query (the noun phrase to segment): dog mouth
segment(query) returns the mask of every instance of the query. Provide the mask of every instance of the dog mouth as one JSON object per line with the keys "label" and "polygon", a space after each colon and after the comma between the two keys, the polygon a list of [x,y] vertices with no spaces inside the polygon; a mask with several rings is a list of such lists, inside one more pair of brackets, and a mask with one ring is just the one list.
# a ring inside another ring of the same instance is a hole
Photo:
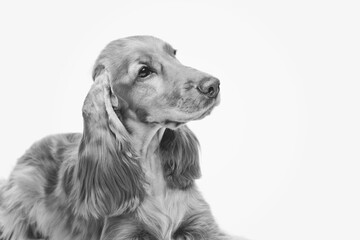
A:
{"label": "dog mouth", "polygon": [[199,118],[193,120],[203,119],[201,118],[203,118],[210,114],[214,108],[220,104],[220,93],[216,98],[208,99],[209,102],[204,107],[200,112],[202,112],[199,117]]}
{"label": "dog mouth", "polygon": [[[166,110],[160,111],[154,112],[149,112],[145,109],[138,109],[136,112],[140,120],[146,123],[153,124],[159,124],[169,128],[176,128],[187,123],[191,121],[198,120],[202,119],[211,114],[212,110],[219,105],[220,101],[220,95],[216,96],[218,97],[212,98],[202,99],[200,102],[199,99],[187,99],[184,106],[178,105],[174,108],[169,108]],[[160,113],[164,111],[167,113],[161,117],[162,114]]]}
{"label": "dog mouth", "polygon": [[210,105],[209,103],[209,107],[199,115],[200,116],[194,119],[191,120],[199,120],[204,118],[209,115],[210,115],[214,108],[220,104],[220,97],[217,97]]}
{"label": "dog mouth", "polygon": [[170,120],[166,120],[165,123],[173,123],[177,125],[185,124],[186,123],[190,121],[198,120],[202,119],[211,114],[212,110],[217,106],[220,104],[220,95],[219,95],[215,98],[211,99],[207,99],[207,101],[202,108],[194,112],[188,113],[190,112],[185,112],[181,111],[181,115],[183,115],[182,117],[178,117]]}

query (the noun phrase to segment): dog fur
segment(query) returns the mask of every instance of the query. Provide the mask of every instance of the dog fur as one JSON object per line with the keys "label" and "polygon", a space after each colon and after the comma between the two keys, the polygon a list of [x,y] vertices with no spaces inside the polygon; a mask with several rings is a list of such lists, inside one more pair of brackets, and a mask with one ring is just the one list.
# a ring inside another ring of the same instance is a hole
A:
{"label": "dog fur", "polygon": [[94,83],[85,99],[82,111],[84,122],[83,133],[62,134],[49,136],[37,142],[19,159],[15,168],[7,181],[1,184],[0,193],[0,217],[1,239],[98,240],[226,240],[232,238],[221,231],[215,221],[208,205],[196,187],[194,180],[200,177],[198,142],[194,134],[185,124],[189,121],[200,119],[208,115],[219,102],[219,80],[210,75],[182,65],[176,58],[174,49],[162,40],[149,36],[136,36],[113,41],[102,51],[95,64],[93,72]]}

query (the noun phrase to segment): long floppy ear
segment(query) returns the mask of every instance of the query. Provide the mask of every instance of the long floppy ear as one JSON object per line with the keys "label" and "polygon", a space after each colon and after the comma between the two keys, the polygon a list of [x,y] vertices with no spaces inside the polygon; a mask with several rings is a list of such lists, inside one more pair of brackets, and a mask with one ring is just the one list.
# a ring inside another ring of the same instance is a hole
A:
{"label": "long floppy ear", "polygon": [[118,215],[123,213],[133,211],[141,202],[145,193],[143,186],[145,182],[144,174],[140,165],[139,159],[134,151],[131,147],[131,141],[125,128],[116,115],[113,109],[120,107],[115,95],[113,95],[107,71],[104,68],[101,74],[97,74],[95,81],[86,98],[83,107],[84,131],[80,144],[78,152],[78,161],[75,167],[75,174],[74,180],[76,192],[74,195],[76,204],[76,211],[84,217],[92,216],[96,218],[114,215]]}
{"label": "long floppy ear", "polygon": [[192,131],[185,125],[173,130],[171,129],[166,129],[163,135],[163,137],[160,143],[160,153],[165,176],[169,187],[174,188],[186,189],[192,185],[195,179],[199,178],[201,175],[199,163],[199,144],[197,139]]}

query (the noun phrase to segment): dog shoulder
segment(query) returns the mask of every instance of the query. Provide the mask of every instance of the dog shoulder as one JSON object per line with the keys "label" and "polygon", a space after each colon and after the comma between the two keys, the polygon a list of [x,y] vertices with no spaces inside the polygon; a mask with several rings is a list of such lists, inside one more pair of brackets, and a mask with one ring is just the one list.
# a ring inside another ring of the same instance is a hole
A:
{"label": "dog shoulder", "polygon": [[82,134],[78,133],[70,133],[66,134],[58,134],[45,137],[36,142],[26,151],[24,155],[19,158],[15,167],[10,176],[10,182],[16,182],[22,179],[26,179],[30,180],[36,177],[33,181],[37,183],[38,186],[43,186],[42,192],[46,195],[50,195],[55,189],[58,183],[58,174],[62,164],[67,161],[76,160],[79,142],[80,142]]}

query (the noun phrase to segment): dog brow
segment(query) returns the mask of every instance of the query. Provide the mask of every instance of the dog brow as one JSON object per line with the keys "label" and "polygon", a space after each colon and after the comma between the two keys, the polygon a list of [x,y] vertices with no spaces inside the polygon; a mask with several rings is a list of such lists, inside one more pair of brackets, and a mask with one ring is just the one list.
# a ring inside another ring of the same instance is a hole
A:
{"label": "dog brow", "polygon": [[164,51],[168,53],[169,55],[174,56],[175,56],[176,52],[176,51],[170,44],[166,43],[165,43],[163,47]]}

